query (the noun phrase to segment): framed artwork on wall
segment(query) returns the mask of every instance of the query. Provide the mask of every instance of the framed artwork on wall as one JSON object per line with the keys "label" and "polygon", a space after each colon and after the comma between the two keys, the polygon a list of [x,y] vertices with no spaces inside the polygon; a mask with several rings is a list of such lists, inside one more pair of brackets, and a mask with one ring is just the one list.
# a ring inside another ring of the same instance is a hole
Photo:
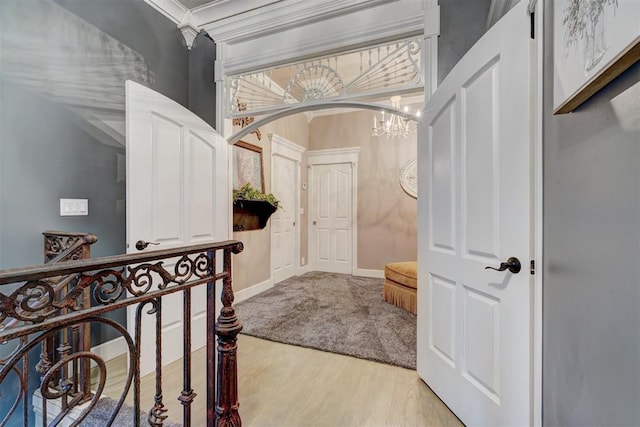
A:
{"label": "framed artwork on wall", "polygon": [[238,141],[233,146],[233,189],[239,189],[248,182],[254,188],[264,192],[264,174],[263,167],[262,148],[258,146],[242,141]]}
{"label": "framed artwork on wall", "polygon": [[561,114],[571,112],[616,77],[640,59],[640,0],[555,0],[554,5],[554,114]]}

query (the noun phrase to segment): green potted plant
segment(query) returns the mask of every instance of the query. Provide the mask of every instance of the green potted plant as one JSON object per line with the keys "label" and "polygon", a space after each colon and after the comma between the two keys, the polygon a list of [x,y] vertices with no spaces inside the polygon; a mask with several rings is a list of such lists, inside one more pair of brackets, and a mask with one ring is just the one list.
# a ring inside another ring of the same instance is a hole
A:
{"label": "green potted plant", "polygon": [[249,182],[240,188],[233,190],[233,231],[243,231],[261,229],[265,227],[270,216],[276,211],[279,206],[279,202],[272,193],[266,194],[255,188]]}

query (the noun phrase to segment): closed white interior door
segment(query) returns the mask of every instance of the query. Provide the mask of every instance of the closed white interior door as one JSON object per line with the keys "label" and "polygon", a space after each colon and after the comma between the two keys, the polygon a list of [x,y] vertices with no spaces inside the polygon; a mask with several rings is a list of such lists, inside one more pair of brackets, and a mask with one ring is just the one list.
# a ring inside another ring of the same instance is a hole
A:
{"label": "closed white interior door", "polygon": [[[419,270],[418,305],[418,371],[420,376],[466,425],[522,426],[530,424],[531,411],[532,361],[531,351],[532,317],[531,295],[533,282],[529,270],[532,228],[531,206],[532,196],[530,83],[531,79],[528,2],[522,1],[477,42],[449,74],[427,104],[425,110],[426,140],[419,144]],[[497,267],[511,257],[517,257],[522,265],[520,272],[486,270],[486,266]]]}
{"label": "closed white interior door", "polygon": [[272,156],[272,193],[280,202],[278,208],[271,218],[271,249],[273,276],[274,282],[279,282],[295,275],[297,268],[297,241],[298,225],[296,219],[296,210],[298,203],[298,161],[279,156]]}
{"label": "closed white interior door", "polygon": [[313,208],[312,219],[314,252],[314,270],[321,271],[350,274],[352,270],[352,214],[353,196],[352,192],[353,172],[351,163],[314,165],[312,169],[312,204]]}
{"label": "closed white interior door", "polygon": [[[154,91],[134,82],[126,81],[127,237],[128,252],[137,252],[135,243],[139,240],[157,243],[144,250],[184,246],[192,244],[227,240],[229,227],[228,145],[225,139],[206,123],[184,107]],[[183,295],[180,291],[162,298],[162,343],[163,365],[183,357]],[[203,285],[192,290],[192,349],[205,345],[206,309],[206,291]],[[142,333],[141,375],[155,370],[155,317],[143,314]],[[128,308],[128,326],[130,333],[134,332],[136,306]],[[176,260],[163,262],[167,271],[173,271]]]}

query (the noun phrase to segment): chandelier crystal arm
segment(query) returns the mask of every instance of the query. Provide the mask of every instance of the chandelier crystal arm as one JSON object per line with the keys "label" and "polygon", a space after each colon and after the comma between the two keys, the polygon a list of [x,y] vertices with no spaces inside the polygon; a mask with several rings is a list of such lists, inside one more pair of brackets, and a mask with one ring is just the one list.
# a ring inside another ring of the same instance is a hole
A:
{"label": "chandelier crystal arm", "polygon": [[[388,139],[401,137],[405,138],[410,134],[417,131],[417,127],[414,122],[408,119],[405,115],[412,115],[407,106],[401,109],[401,96],[393,96],[391,99],[392,111],[401,111],[402,115],[394,112],[385,116],[384,108],[379,115],[374,116],[371,132],[371,136],[384,136]],[[420,110],[415,113],[416,121],[420,116]]]}

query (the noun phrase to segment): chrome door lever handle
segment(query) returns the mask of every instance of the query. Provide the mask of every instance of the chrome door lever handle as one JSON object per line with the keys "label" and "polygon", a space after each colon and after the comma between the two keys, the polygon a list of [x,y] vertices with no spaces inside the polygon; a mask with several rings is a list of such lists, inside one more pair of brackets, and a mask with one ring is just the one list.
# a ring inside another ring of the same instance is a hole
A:
{"label": "chrome door lever handle", "polygon": [[519,260],[514,257],[509,257],[507,261],[500,264],[499,268],[490,267],[490,266],[485,267],[485,269],[490,269],[498,271],[503,271],[508,270],[512,273],[516,274],[516,273],[520,272],[521,268],[521,264]]}
{"label": "chrome door lever handle", "polygon": [[135,246],[137,250],[141,251],[145,249],[150,245],[158,245],[161,243],[153,242],[149,242],[142,240],[138,240],[135,245]]}

